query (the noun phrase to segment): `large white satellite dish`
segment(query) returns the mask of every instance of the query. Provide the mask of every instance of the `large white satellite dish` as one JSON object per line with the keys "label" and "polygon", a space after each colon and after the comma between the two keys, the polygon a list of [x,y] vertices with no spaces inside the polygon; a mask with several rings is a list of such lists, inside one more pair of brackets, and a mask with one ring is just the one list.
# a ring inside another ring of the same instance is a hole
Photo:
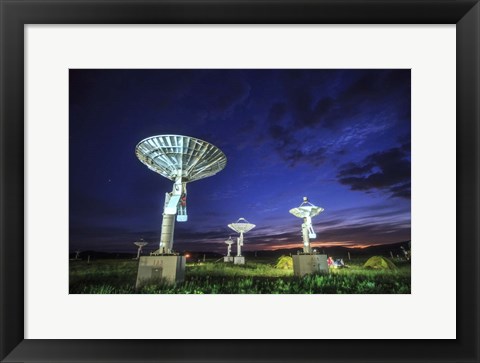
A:
{"label": "large white satellite dish", "polygon": [[177,181],[181,177],[183,182],[190,182],[211,176],[222,170],[226,165],[226,157],[220,149],[205,141],[193,137],[177,135],[159,135],[147,138],[138,143],[136,150],[136,154],[140,161],[152,170],[173,181]]}
{"label": "large white satellite dish", "polygon": [[187,222],[186,196],[187,198],[186,183],[205,178],[216,174],[226,166],[226,156],[220,149],[205,141],[193,137],[178,135],[160,135],[147,138],[138,143],[135,150],[136,155],[140,161],[153,171],[175,182],[171,193],[166,193],[160,242],[160,249],[153,254],[172,254],[174,223],[175,214],[178,222]]}

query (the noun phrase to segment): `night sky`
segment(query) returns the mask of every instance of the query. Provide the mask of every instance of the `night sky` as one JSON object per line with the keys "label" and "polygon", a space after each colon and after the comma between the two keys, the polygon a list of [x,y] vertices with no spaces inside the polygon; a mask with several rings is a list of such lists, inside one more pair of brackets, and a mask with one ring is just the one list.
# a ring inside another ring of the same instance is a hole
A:
{"label": "night sky", "polygon": [[302,247],[300,226],[302,221],[288,212],[291,208],[300,206],[305,195],[314,204],[326,210],[312,220],[317,236],[311,245],[356,247],[411,240],[411,209],[410,192],[411,170],[410,144],[411,136],[411,70],[80,70],[70,70],[69,149],[70,249],[135,253],[134,242],[142,238],[149,243],[145,252],[158,248],[165,193],[172,190],[173,182],[148,169],[135,156],[135,145],[146,137],[163,134],[187,135],[207,141],[220,148],[228,158],[225,169],[211,177],[187,184],[189,222],[176,223],[173,248],[177,251],[205,251],[226,252],[225,239],[237,236],[226,226],[241,217],[258,226],[245,236],[244,250],[254,250]]}

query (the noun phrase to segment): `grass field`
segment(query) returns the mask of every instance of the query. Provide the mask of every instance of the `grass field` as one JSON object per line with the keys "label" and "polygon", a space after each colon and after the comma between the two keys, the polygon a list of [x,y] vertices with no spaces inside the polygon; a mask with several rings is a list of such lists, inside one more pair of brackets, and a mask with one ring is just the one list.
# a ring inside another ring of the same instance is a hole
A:
{"label": "grass field", "polygon": [[312,275],[301,278],[293,277],[293,269],[280,269],[275,267],[276,259],[250,258],[245,265],[236,265],[219,262],[209,261],[198,263],[187,263],[185,281],[173,286],[154,284],[148,284],[136,291],[135,284],[138,262],[134,260],[122,260],[118,259],[85,261],[70,261],[70,294],[132,294],[136,293],[147,294],[409,294],[411,283],[410,263],[405,261],[394,261],[399,269],[390,271],[366,269],[362,267],[368,257],[347,261],[349,268],[341,269],[332,269],[329,275]]}

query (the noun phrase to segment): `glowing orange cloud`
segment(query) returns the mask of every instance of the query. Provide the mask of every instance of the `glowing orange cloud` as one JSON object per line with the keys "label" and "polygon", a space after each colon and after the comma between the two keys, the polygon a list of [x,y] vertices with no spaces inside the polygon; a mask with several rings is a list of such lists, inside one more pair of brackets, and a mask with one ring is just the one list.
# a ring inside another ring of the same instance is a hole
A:
{"label": "glowing orange cloud", "polygon": [[[363,244],[355,243],[352,241],[334,241],[332,242],[315,242],[311,243],[312,247],[317,248],[343,247],[348,248],[359,248],[361,249],[377,245],[379,244],[367,243]],[[266,250],[288,249],[297,248],[302,248],[302,243],[296,242],[294,243],[288,243],[276,245],[270,245]]]}

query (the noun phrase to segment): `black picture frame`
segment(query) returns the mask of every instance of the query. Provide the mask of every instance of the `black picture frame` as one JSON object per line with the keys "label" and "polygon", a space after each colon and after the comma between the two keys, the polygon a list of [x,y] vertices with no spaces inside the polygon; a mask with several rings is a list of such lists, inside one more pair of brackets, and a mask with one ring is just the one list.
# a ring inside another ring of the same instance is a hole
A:
{"label": "black picture frame", "polygon": [[[322,0],[317,1],[193,0],[162,1],[154,0],[105,0],[99,1],[77,0],[0,0],[1,22],[1,97],[0,144],[1,148],[0,169],[0,256],[1,260],[0,323],[0,359],[4,362],[176,362],[206,362],[210,361],[247,362],[479,362],[479,190],[480,62],[480,6],[477,0],[344,0],[340,1]],[[200,24],[215,23],[316,24],[456,24],[457,101],[457,206],[456,215],[457,237],[456,269],[457,283],[457,340],[267,340],[191,340],[24,340],[24,131],[24,24],[153,24],[157,23],[181,23]]]}

